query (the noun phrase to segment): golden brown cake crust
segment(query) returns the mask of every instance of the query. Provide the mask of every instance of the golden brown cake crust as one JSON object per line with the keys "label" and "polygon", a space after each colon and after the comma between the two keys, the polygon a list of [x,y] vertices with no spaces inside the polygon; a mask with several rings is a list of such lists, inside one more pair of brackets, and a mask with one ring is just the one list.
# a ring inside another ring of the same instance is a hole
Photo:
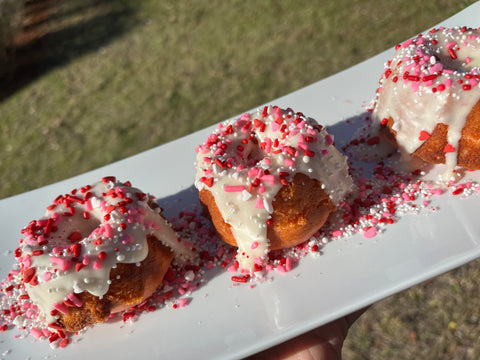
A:
{"label": "golden brown cake crust", "polygon": [[[480,99],[468,114],[465,125],[462,130],[462,136],[459,143],[457,165],[472,170],[476,170],[480,169]],[[430,136],[418,149],[414,151],[412,155],[417,157],[428,163],[437,164],[445,164],[445,155],[444,148],[448,143],[447,139],[448,131],[448,125],[439,122]],[[381,128],[380,132],[392,144],[396,145],[395,137],[396,133],[393,127],[395,120],[389,117],[386,126]]]}
{"label": "golden brown cake crust", "polygon": [[[322,188],[321,184],[318,180],[312,179],[302,173],[297,173],[290,184],[282,187],[273,202],[273,207],[272,224],[268,226],[267,237],[270,242],[270,250],[282,249],[294,246],[307,240],[324,224],[331,212],[335,211],[335,207],[328,196]],[[207,208],[213,223],[221,239],[232,246],[238,246],[232,233],[230,225],[225,223],[210,191],[202,189],[199,194],[202,204]]]}
{"label": "golden brown cake crust", "polygon": [[60,314],[60,318],[58,322],[68,331],[77,331],[93,324],[107,320],[111,313],[122,311],[139,304],[151,296],[156,289],[161,283],[174,255],[170,248],[164,245],[154,235],[147,235],[147,241],[149,248],[148,256],[139,265],[133,264],[119,263],[116,268],[112,269],[110,276],[111,284],[108,292],[100,299],[86,291],[76,296],[83,301],[82,307],[72,307],[68,314]]}

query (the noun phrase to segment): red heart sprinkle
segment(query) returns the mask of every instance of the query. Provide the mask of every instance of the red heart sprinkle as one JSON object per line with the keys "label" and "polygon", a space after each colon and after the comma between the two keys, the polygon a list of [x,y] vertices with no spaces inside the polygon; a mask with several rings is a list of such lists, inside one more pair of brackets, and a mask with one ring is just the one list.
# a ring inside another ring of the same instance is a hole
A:
{"label": "red heart sprinkle", "polygon": [[427,132],[422,130],[420,133],[419,138],[417,138],[421,141],[427,140],[431,135]]}
{"label": "red heart sprinkle", "polygon": [[209,187],[213,187],[212,186],[214,182],[214,181],[213,177],[209,177],[211,178],[204,178],[202,181],[203,183]]}
{"label": "red heart sprinkle", "polygon": [[85,265],[82,263],[77,263],[75,266],[77,272],[79,272]]}
{"label": "red heart sprinkle", "polygon": [[455,152],[456,150],[452,145],[448,144],[444,147],[444,150],[442,150],[446,153]]}

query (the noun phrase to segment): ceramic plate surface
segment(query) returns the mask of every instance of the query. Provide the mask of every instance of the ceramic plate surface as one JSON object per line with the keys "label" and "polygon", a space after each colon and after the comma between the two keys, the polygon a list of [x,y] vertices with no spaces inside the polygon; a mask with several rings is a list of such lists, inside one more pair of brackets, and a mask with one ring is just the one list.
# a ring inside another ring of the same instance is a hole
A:
{"label": "ceramic plate surface", "polygon": [[[46,342],[13,338],[16,330],[0,333],[0,350],[10,352],[12,358],[44,359],[57,356],[63,359],[94,358],[145,358],[190,359],[241,358],[286,340],[470,261],[480,256],[480,226],[477,213],[480,200],[476,195],[463,200],[452,196],[442,196],[436,201],[440,211],[404,216],[381,235],[371,239],[365,239],[360,235],[326,244],[320,257],[306,256],[292,272],[275,276],[274,280],[254,286],[232,286],[231,274],[217,269],[208,274],[206,283],[191,294],[191,304],[181,309],[165,308],[142,316],[133,324],[118,322],[98,325],[86,332],[77,343],[60,350],[51,350]],[[114,175],[121,180],[131,180],[135,186],[156,196],[170,217],[197,204],[196,192],[193,188],[195,149],[212,129],[206,129],[170,143],[68,180],[0,201],[0,217],[4,223],[0,245],[0,276],[4,278],[14,263],[13,251],[21,237],[20,230],[31,220],[42,216],[45,208],[57,195],[96,181],[106,175]],[[394,53],[390,50],[345,71],[275,100],[270,103],[300,111],[328,126],[338,142],[349,138],[353,132],[346,122],[364,113],[375,91],[384,62]],[[476,3],[440,25],[479,27],[480,3]]]}

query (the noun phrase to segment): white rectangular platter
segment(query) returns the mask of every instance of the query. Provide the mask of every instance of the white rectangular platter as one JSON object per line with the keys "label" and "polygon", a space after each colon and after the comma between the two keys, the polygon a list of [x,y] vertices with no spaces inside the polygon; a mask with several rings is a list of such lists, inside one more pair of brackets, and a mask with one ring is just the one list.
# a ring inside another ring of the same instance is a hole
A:
{"label": "white rectangular platter", "polygon": [[[465,199],[445,195],[437,200],[439,211],[404,216],[381,235],[371,239],[365,239],[360,235],[326,244],[320,257],[307,256],[289,273],[275,275],[275,280],[254,286],[232,286],[231,274],[222,269],[207,273],[207,282],[193,293],[189,305],[180,309],[164,308],[142,316],[133,324],[118,322],[102,324],[88,330],[78,342],[63,349],[52,350],[45,341],[34,341],[30,338],[14,339],[15,331],[0,332],[0,349],[15,358],[43,359],[57,356],[63,359],[92,358],[115,358],[216,359],[242,358],[293,337],[470,261],[480,256],[480,225],[477,218],[479,199],[475,196]],[[206,129],[175,141],[110,165],[52,185],[0,201],[0,217],[3,223],[0,247],[0,276],[4,279],[14,263],[13,250],[21,236],[20,231],[29,221],[43,215],[45,207],[58,195],[99,180],[102,176],[113,175],[122,181],[131,180],[133,185],[156,196],[169,217],[198,203],[193,187],[195,147],[203,141],[211,129]],[[346,138],[344,121],[363,113],[374,94],[384,62],[394,53],[390,50],[329,78],[270,102],[281,107],[291,107],[330,127],[337,139]],[[476,3],[441,24],[447,26],[465,25],[475,27],[480,25],[480,3]]]}

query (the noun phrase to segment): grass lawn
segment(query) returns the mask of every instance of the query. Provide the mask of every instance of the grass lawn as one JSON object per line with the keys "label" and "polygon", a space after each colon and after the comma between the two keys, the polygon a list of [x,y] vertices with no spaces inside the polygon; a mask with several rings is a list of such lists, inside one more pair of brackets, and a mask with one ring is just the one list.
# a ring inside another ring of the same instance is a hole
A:
{"label": "grass lawn", "polygon": [[[432,26],[469,5],[475,1],[433,0],[416,1],[412,0],[260,1],[199,1],[69,0],[31,0],[27,2],[24,32],[17,39],[16,69],[0,82],[0,166],[2,170],[0,199],[76,175],[175,139],[324,78],[370,57]],[[476,262],[379,303],[371,308],[354,326],[345,347],[345,357],[353,359],[385,358],[477,358],[480,353],[477,343],[480,333],[478,306],[479,290],[476,281],[480,267]]]}

